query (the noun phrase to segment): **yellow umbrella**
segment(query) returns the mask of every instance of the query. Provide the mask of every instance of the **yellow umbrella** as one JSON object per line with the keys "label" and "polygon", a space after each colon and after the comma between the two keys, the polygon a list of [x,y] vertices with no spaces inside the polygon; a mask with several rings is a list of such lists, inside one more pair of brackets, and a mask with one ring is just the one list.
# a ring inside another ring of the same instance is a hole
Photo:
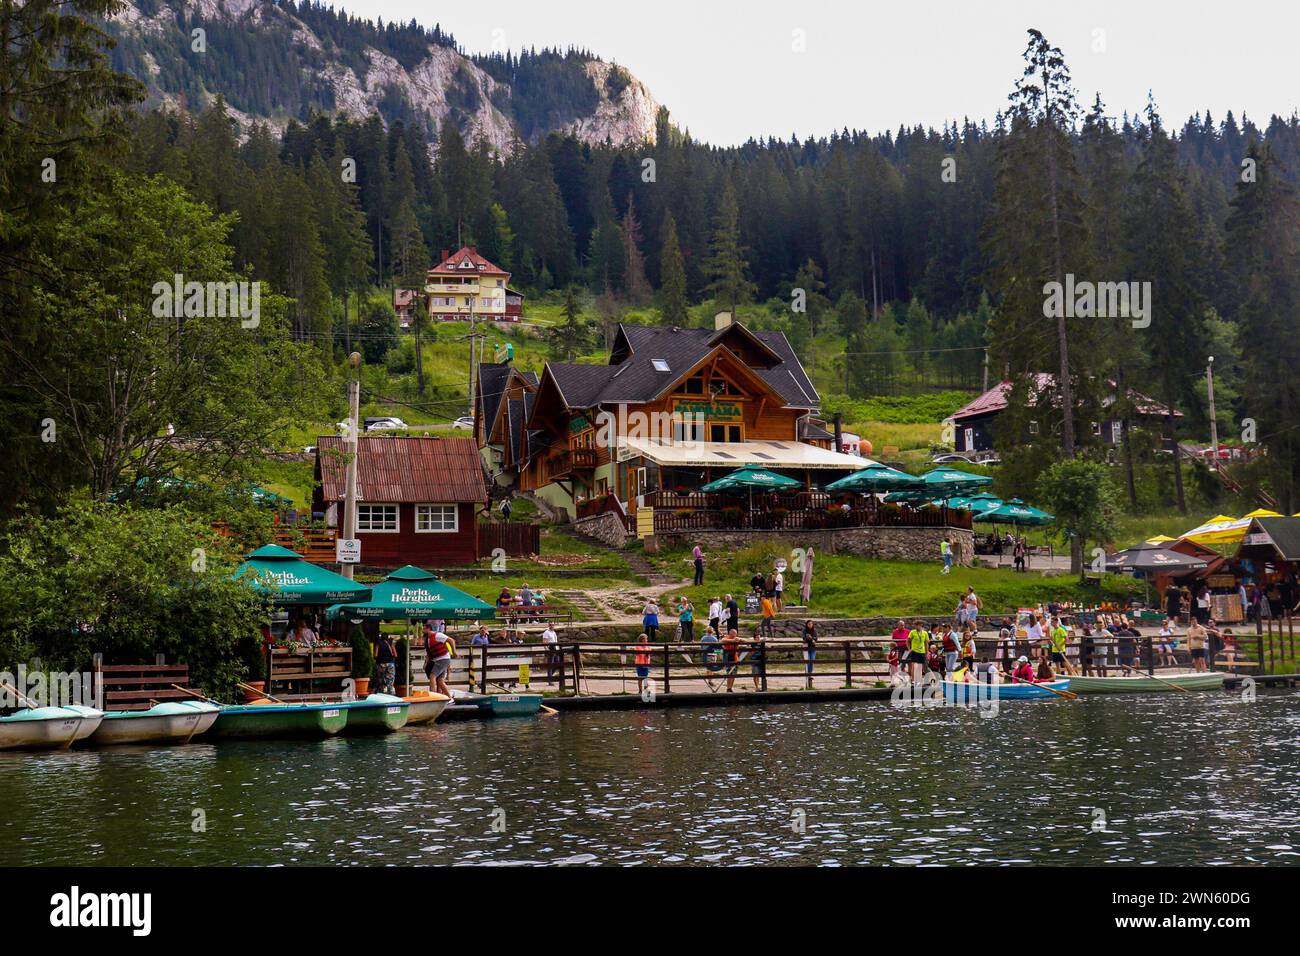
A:
{"label": "yellow umbrella", "polygon": [[1282,515],[1277,512],[1261,508],[1253,511],[1244,516],[1244,519],[1249,519],[1265,517],[1282,517]]}
{"label": "yellow umbrella", "polygon": [[1164,535],[1159,535],[1148,539],[1147,538],[1145,543],[1155,545],[1170,541],[1174,541],[1178,539]]}
{"label": "yellow umbrella", "polygon": [[1251,519],[1246,517],[1236,519],[1229,516],[1218,515],[1201,525],[1183,534],[1182,538],[1204,545],[1237,543],[1241,540],[1250,524]]}

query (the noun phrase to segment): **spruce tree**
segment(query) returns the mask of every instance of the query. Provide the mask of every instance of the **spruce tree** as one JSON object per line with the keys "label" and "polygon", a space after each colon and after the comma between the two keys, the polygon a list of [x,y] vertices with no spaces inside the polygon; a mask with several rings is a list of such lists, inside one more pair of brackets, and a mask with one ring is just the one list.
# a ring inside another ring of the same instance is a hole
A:
{"label": "spruce tree", "polygon": [[659,293],[661,324],[670,327],[685,327],[688,323],[687,281],[675,221],[671,213],[666,213],[661,229],[662,243],[660,254],[660,269],[661,281]]}

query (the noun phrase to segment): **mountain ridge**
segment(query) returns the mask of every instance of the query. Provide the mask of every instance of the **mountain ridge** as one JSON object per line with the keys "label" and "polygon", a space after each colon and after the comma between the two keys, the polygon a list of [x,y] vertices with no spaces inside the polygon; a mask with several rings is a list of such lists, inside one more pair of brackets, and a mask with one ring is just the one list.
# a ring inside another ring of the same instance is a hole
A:
{"label": "mountain ridge", "polygon": [[517,54],[467,54],[438,26],[428,30],[414,22],[398,25],[360,19],[319,3],[284,0],[125,0],[125,6],[108,21],[107,29],[116,41],[112,64],[144,83],[148,106],[185,110],[203,109],[219,93],[242,128],[260,120],[281,131],[292,120],[306,120],[311,113],[341,114],[360,121],[378,112],[387,124],[399,120],[421,129],[432,150],[444,121],[452,120],[470,145],[482,142],[499,155],[508,157],[517,141],[535,142],[551,132],[570,133],[584,143],[622,146],[652,140],[659,105],[644,83],[620,66],[579,51],[528,51]]}

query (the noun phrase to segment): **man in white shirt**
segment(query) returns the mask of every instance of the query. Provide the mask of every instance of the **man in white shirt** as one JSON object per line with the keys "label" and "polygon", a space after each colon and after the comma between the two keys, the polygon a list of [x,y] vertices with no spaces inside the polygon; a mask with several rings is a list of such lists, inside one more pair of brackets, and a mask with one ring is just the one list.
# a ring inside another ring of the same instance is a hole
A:
{"label": "man in white shirt", "polygon": [[714,597],[710,603],[708,609],[709,626],[711,626],[715,632],[719,632],[723,610],[723,604],[719,598]]}
{"label": "man in white shirt", "polygon": [[774,577],[775,584],[774,591],[774,595],[775,607],[777,611],[781,610],[783,605],[784,575],[782,571],[776,570]]}
{"label": "man in white shirt", "polygon": [[558,636],[552,625],[548,622],[541,636],[541,642],[547,649],[545,657],[548,681],[562,666],[561,658],[558,652]]}

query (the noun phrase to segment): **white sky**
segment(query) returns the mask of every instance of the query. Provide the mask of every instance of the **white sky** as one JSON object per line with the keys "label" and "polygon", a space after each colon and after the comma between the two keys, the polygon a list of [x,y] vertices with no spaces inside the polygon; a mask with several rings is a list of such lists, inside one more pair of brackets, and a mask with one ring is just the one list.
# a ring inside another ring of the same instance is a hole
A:
{"label": "white sky", "polygon": [[[822,135],[846,127],[875,132],[918,123],[938,127],[947,119],[992,119],[1020,74],[1027,27],[1036,27],[1063,50],[1085,107],[1099,90],[1110,114],[1141,111],[1150,88],[1166,121],[1175,128],[1193,112],[1209,108],[1217,121],[1229,109],[1264,123],[1272,112],[1287,116],[1300,107],[1299,5],[1290,0],[1224,2],[1207,0],[963,0],[800,0],[715,0],[708,2],[613,0],[496,0],[433,5],[419,0],[343,0],[349,12],[372,19],[441,23],[469,53],[507,47],[578,46],[628,67],[697,139],[724,146],[752,137]],[[804,31],[806,52],[792,50],[796,30]]]}

